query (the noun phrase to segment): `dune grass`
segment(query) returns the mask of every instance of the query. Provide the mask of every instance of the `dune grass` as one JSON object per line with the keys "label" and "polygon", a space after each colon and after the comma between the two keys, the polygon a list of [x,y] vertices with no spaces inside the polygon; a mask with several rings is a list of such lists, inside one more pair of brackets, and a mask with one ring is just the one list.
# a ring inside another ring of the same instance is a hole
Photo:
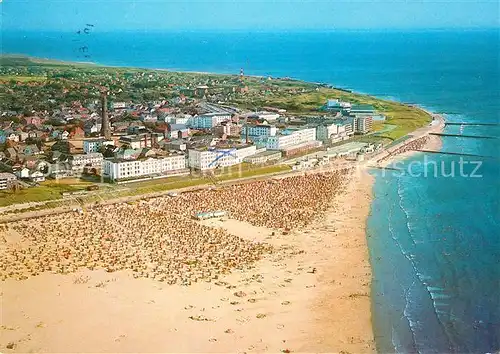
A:
{"label": "dune grass", "polygon": [[287,109],[291,114],[310,114],[318,111],[325,103],[329,99],[338,99],[356,104],[368,104],[373,106],[380,113],[386,115],[387,119],[384,123],[397,126],[392,130],[378,136],[393,141],[419,128],[429,124],[433,118],[426,112],[420,108],[406,105],[401,103],[379,99],[368,95],[363,95],[355,93],[351,93],[335,89],[326,88],[322,88],[316,91],[302,94],[274,97],[268,97],[260,104]]}
{"label": "dune grass", "polygon": [[0,207],[17,204],[32,202],[41,202],[50,200],[61,199],[62,197],[62,193],[76,191],[84,189],[85,188],[79,188],[71,185],[49,182],[36,187],[22,189],[14,192],[12,191],[0,191]]}

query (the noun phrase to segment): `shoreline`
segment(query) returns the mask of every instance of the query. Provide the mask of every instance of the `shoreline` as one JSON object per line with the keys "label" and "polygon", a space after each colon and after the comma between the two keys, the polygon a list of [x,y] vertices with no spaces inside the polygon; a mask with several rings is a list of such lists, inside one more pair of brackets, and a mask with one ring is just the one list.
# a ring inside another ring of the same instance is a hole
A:
{"label": "shoreline", "polygon": [[[316,315],[317,345],[312,348],[315,352],[342,351],[358,353],[376,353],[371,308],[371,287],[372,275],[366,229],[373,196],[372,190],[375,182],[375,177],[369,174],[366,168],[362,166],[356,170],[344,193],[335,200],[336,208],[325,216],[325,221],[338,226],[336,237],[327,248],[341,249],[340,255],[329,250],[327,270],[322,279],[324,287],[318,295],[317,300],[313,307],[313,311]],[[310,352],[311,348],[302,348]]]}

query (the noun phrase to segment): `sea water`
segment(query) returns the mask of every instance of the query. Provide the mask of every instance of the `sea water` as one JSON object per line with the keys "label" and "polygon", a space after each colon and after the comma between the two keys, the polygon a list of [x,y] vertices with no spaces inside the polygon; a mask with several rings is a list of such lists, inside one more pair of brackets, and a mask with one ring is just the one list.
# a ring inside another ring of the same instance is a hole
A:
{"label": "sea water", "polygon": [[[238,74],[241,67],[250,75],[286,76],[312,81],[329,83],[382,97],[419,104],[433,111],[446,113],[446,118],[453,121],[499,123],[500,100],[499,33],[497,29],[462,31],[452,30],[411,32],[363,31],[299,32],[295,31],[249,33],[241,32],[134,32],[116,33],[93,29],[88,35],[78,34],[74,32],[3,32],[2,51],[65,60],[90,61],[102,64]],[[466,158],[480,161],[479,177],[444,177],[450,174],[452,163],[459,164],[459,156],[428,154],[418,154],[406,162],[427,160],[428,166],[415,167],[414,175],[427,170],[427,177],[373,172],[377,175],[367,234],[373,271],[372,302],[374,330],[379,352],[468,352],[481,353],[500,350],[500,203],[499,163],[496,159]],[[445,137],[443,141],[443,151],[500,157],[499,140]],[[455,134],[500,136],[499,127],[448,126],[446,132]],[[471,174],[476,165],[467,164],[463,174]],[[432,161],[438,163],[436,178],[433,169]],[[80,50],[81,46],[87,46],[86,58]]]}

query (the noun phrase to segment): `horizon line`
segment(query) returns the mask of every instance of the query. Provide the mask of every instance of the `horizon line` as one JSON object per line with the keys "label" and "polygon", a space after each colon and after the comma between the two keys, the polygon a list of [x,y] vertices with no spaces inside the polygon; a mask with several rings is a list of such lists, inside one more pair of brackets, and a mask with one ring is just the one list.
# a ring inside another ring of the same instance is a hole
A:
{"label": "horizon line", "polygon": [[[200,32],[207,33],[235,32],[242,33],[266,33],[289,32],[293,33],[308,32],[322,33],[363,32],[431,32],[458,31],[462,32],[483,31],[496,31],[500,30],[500,26],[496,27],[391,27],[383,28],[379,27],[375,28],[284,28],[193,28],[123,28],[101,29],[96,25],[91,31],[101,33],[126,32],[148,32],[157,33],[161,32],[180,33],[196,33]],[[48,33],[52,32],[63,33],[73,33],[74,29],[58,29],[54,28],[50,29],[22,28],[3,28],[1,32],[33,32]]]}

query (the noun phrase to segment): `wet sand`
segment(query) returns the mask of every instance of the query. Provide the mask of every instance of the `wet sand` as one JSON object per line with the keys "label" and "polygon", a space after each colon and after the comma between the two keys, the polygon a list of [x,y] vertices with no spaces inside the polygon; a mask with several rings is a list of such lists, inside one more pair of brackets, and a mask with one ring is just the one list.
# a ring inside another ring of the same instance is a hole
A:
{"label": "wet sand", "polygon": [[[364,225],[369,211],[373,178],[362,170],[350,174],[285,178],[278,183],[258,182],[243,186],[233,186],[214,191],[204,191],[176,198],[158,198],[134,204],[102,207],[79,216],[71,213],[14,223],[0,230],[0,253],[8,264],[1,269],[3,313],[0,346],[3,352],[326,352],[374,352],[370,313],[370,271]],[[229,217],[222,220],[195,221],[188,218],[195,210],[217,209],[229,210]],[[119,219],[109,220],[105,215],[113,215]],[[207,193],[218,194],[208,198]]]}

